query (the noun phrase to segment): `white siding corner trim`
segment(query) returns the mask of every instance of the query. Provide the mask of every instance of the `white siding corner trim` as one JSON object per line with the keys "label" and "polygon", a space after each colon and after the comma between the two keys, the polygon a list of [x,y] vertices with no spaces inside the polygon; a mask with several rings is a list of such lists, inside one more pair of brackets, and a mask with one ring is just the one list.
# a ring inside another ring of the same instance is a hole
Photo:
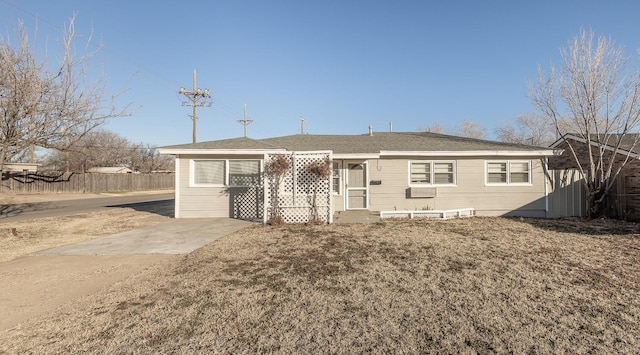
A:
{"label": "white siding corner trim", "polygon": [[175,179],[174,202],[174,218],[180,218],[180,198],[181,194],[180,187],[181,189],[180,182],[180,168],[181,160],[179,156],[176,156],[174,170],[175,168],[175,174],[174,179]]}

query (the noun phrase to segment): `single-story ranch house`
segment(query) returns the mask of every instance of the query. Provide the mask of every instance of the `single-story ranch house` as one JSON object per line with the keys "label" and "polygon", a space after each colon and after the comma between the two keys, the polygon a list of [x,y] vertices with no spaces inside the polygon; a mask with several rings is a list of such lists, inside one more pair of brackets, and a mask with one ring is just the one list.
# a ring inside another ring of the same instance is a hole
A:
{"label": "single-story ranch house", "polygon": [[[321,219],[330,223],[334,213],[353,210],[364,210],[401,216],[402,212],[438,211],[472,209],[475,215],[547,217],[549,187],[545,177],[548,157],[554,155],[554,149],[474,139],[426,132],[371,132],[361,135],[293,135],[262,139],[238,138],[162,147],[159,153],[174,155],[176,167],[175,218],[230,217],[234,218],[266,220],[277,204],[287,222],[307,222],[316,207]],[[285,156],[291,167],[275,191],[276,180],[264,174],[266,164],[277,156]],[[308,165],[315,161],[329,161],[333,170],[325,182],[309,174]]]}

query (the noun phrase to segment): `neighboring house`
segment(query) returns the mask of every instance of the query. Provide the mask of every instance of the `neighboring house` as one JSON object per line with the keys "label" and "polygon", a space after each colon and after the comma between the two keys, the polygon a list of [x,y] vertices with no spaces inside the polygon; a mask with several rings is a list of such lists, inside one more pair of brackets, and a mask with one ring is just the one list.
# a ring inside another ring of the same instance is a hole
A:
{"label": "neighboring house", "polygon": [[545,175],[547,158],[554,154],[554,149],[458,137],[433,133],[372,132],[364,135],[295,135],[263,139],[238,138],[162,147],[159,153],[175,155],[176,173],[175,218],[217,217],[252,218],[265,220],[274,198],[267,179],[262,179],[265,164],[276,155],[284,153],[293,164],[292,173],[279,188],[281,205],[298,209],[289,221],[304,222],[309,214],[313,178],[304,174],[304,166],[314,160],[329,159],[333,164],[332,178],[320,190],[328,196],[319,203],[325,207],[323,220],[331,222],[333,213],[352,210],[385,211],[443,210],[473,208],[477,216],[517,216],[546,217],[548,209],[548,188]]}
{"label": "neighboring house", "polygon": [[119,174],[134,173],[132,172],[134,171],[129,168],[125,167],[95,167],[87,170],[88,173],[92,173],[113,174]]}
{"label": "neighboring house", "polygon": [[[618,177],[615,184],[610,191],[605,207],[607,216],[632,220],[640,220],[640,144],[636,144],[640,138],[639,134],[627,134],[622,137],[618,150],[614,151],[619,135],[611,135],[605,144],[601,143],[604,139],[595,135],[588,142],[592,147],[592,153],[597,163],[600,145],[604,148],[604,159],[607,163],[613,159],[620,165],[628,158],[627,162]],[[589,157],[587,139],[574,134],[566,134],[551,145],[552,149],[561,149],[563,153],[549,158],[549,168],[556,170],[578,169],[576,160],[567,142],[570,142],[583,169],[588,173],[589,167]]]}

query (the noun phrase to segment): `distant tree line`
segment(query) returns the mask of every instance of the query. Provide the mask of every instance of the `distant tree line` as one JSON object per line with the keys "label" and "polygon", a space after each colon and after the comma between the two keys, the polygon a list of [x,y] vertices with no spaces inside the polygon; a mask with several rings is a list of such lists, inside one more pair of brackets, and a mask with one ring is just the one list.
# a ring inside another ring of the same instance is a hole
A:
{"label": "distant tree line", "polygon": [[95,167],[126,167],[136,172],[147,173],[162,171],[174,171],[174,161],[173,157],[159,154],[156,148],[144,143],[135,143],[109,130],[99,129],[87,133],[81,139],[68,149],[64,151],[51,151],[42,158],[40,170],[78,172],[86,172]]}

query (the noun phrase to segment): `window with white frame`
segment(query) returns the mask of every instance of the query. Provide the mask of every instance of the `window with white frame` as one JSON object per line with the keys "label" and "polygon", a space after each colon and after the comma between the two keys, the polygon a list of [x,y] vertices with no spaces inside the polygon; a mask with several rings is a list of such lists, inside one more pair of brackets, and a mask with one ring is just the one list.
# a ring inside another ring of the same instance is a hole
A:
{"label": "window with white frame", "polygon": [[410,162],[410,180],[411,184],[431,184],[431,162]]}
{"label": "window with white frame", "polygon": [[221,186],[225,184],[225,160],[192,160],[193,167],[193,185],[209,186],[214,185],[219,185]]}
{"label": "window with white frame", "polygon": [[487,161],[486,166],[487,175],[486,178],[487,184],[531,184],[531,165],[530,161]]}
{"label": "window with white frame", "polygon": [[455,161],[410,161],[410,185],[455,185]]}
{"label": "window with white frame", "polygon": [[234,187],[253,186],[259,184],[260,178],[260,160],[221,160],[197,159],[192,161],[192,186],[230,186]]}
{"label": "window with white frame", "polygon": [[257,160],[229,160],[228,185],[241,187],[248,186],[255,186],[259,184],[260,178],[260,162]]}
{"label": "window with white frame", "polygon": [[455,176],[454,171],[454,166],[453,162],[433,162],[434,178],[434,184],[455,184],[454,180]]}
{"label": "window with white frame", "polygon": [[341,180],[340,167],[340,163],[338,162],[333,162],[332,167],[332,181],[333,193],[338,195],[341,194]]}

